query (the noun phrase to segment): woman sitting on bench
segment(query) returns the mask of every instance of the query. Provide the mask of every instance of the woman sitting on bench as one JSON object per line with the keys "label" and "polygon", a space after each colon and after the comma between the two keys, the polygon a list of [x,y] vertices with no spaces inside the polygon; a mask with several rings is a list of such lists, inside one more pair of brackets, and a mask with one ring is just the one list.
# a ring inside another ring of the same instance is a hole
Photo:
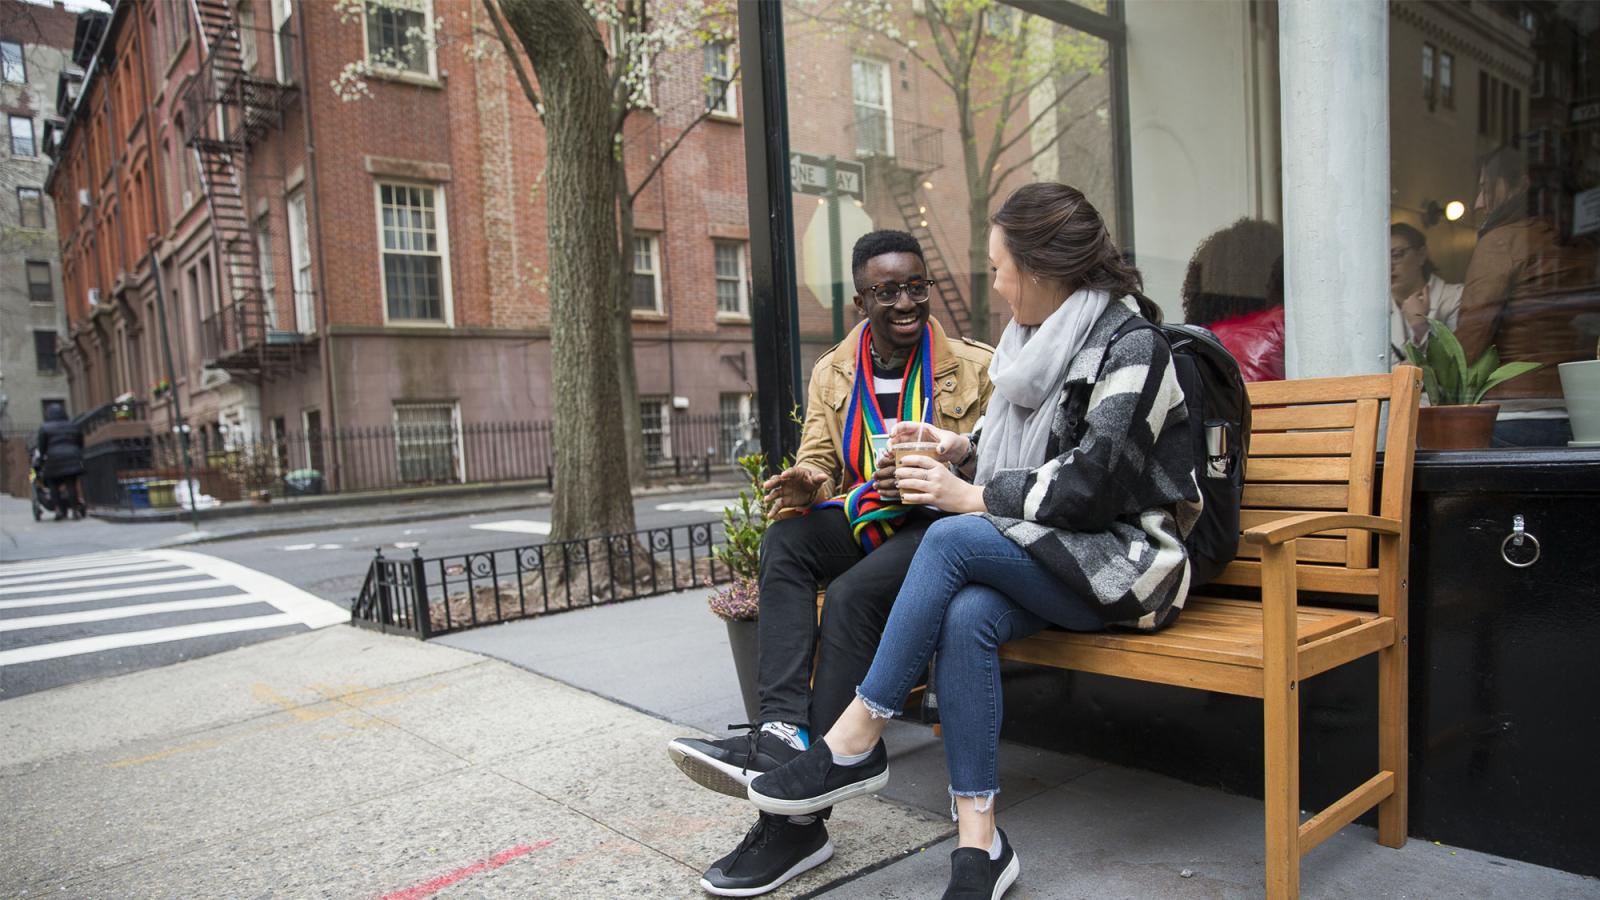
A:
{"label": "woman sitting on bench", "polygon": [[[1119,625],[1153,630],[1173,619],[1188,590],[1188,564],[1181,540],[1201,508],[1184,421],[1185,405],[1165,339],[1152,328],[1118,329],[1143,311],[1156,318],[1160,312],[1138,294],[1142,278],[1114,246],[1101,216],[1079,191],[1066,185],[1037,182],[1014,192],[993,219],[988,242],[995,289],[1014,314],[1002,336],[990,369],[995,392],[978,432],[970,436],[934,429],[919,439],[938,442],[934,456],[908,456],[896,468],[897,486],[905,502],[930,504],[953,514],[928,529],[891,612],[881,644],[855,699],[826,735],[801,756],[751,782],[748,795],[763,811],[802,816],[887,784],[887,755],[880,735],[938,651],[936,677],[958,843],[946,898],[998,898],[1018,876],[1017,856],[994,822],[1001,697],[998,647],[1051,626],[1083,631]],[[919,441],[918,424],[901,423],[894,440]]]}

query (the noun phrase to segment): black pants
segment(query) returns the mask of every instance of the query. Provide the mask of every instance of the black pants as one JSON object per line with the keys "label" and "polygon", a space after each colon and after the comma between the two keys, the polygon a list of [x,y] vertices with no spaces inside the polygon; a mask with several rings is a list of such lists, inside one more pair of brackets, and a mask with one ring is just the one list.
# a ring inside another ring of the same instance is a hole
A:
{"label": "black pants", "polygon": [[55,509],[56,518],[64,518],[78,506],[77,489],[78,475],[71,475],[46,479],[46,484],[49,490]]}
{"label": "black pants", "polygon": [[[853,535],[842,510],[828,508],[771,524],[765,535],[760,556],[759,677],[762,722],[781,721],[806,727],[819,738],[847,707],[870,667],[892,606],[922,537],[934,516],[916,511],[881,547],[866,555]],[[828,586],[821,624],[817,623],[815,600],[818,588],[826,581]],[[812,669],[813,652],[817,654],[814,684]]]}

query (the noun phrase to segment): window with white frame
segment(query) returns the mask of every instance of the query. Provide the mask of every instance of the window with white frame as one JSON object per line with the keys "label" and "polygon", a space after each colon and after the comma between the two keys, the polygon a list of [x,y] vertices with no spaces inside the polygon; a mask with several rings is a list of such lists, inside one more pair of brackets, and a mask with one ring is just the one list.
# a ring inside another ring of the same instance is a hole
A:
{"label": "window with white frame", "polygon": [[36,155],[36,144],[33,120],[27,116],[10,115],[9,120],[11,155],[21,157],[32,157]]}
{"label": "window with white frame", "polygon": [[714,268],[716,285],[717,313],[744,316],[748,316],[748,299],[745,269],[745,251],[743,242],[715,241],[714,246]]}
{"label": "window with white frame", "polygon": [[388,321],[447,322],[447,272],[441,190],[431,186],[380,182],[377,186],[384,294]]}
{"label": "window with white frame", "polygon": [[287,202],[291,271],[294,296],[295,324],[299,333],[308,334],[316,332],[316,323],[311,286],[311,258],[308,238],[307,215],[304,193],[298,193],[288,198]]}
{"label": "window with white frame", "polygon": [[649,108],[653,106],[652,67],[652,57],[643,49],[640,32],[629,30],[625,24],[619,22],[610,28],[609,37],[613,65],[628,66],[626,73],[631,87],[629,99],[630,108]]}
{"label": "window with white frame", "polygon": [[857,154],[894,155],[893,140],[891,128],[892,107],[889,66],[886,62],[858,57],[852,62],[852,83]]}
{"label": "window with white frame", "polygon": [[398,466],[402,481],[436,483],[462,481],[461,428],[458,402],[394,403],[394,414]]}
{"label": "window with white frame", "polygon": [[742,449],[741,442],[745,442],[754,437],[754,419],[752,413],[752,396],[747,393],[725,393],[719,395],[719,420],[722,456],[725,461],[731,463],[736,462],[738,452]]}
{"label": "window with white frame", "polygon": [[433,55],[430,8],[430,0],[366,0],[364,7],[368,59],[372,64],[387,69],[427,76],[432,74]]}
{"label": "window with white frame", "polygon": [[26,269],[29,297],[31,303],[42,305],[53,305],[55,301],[50,264],[48,261],[30,260],[26,262]]}
{"label": "window with white frame", "polygon": [[634,239],[632,305],[633,311],[662,312],[659,240],[656,235],[636,235]]}
{"label": "window with white frame", "polygon": [[264,214],[257,221],[255,227],[255,237],[266,326],[270,329],[277,330],[276,291],[275,274],[269,218]]}
{"label": "window with white frame", "polygon": [[27,79],[23,48],[21,44],[13,41],[2,41],[0,45],[0,75],[5,83],[25,84]]}
{"label": "window with white frame", "polygon": [[733,85],[734,47],[729,41],[709,44],[704,49],[704,57],[706,100],[707,109],[714,114],[733,117],[738,115],[737,102],[737,93]]}
{"label": "window with white frame", "polygon": [[1446,109],[1455,109],[1455,99],[1453,79],[1454,55],[1449,52],[1441,52],[1438,59],[1438,82],[1440,105]]}
{"label": "window with white frame", "polygon": [[653,464],[672,458],[670,427],[670,398],[662,396],[641,397],[639,403],[646,464]]}
{"label": "window with white frame", "polygon": [[1422,86],[1424,99],[1431,110],[1435,101],[1435,68],[1436,50],[1431,44],[1424,44],[1422,48]]}
{"label": "window with white frame", "polygon": [[16,188],[19,211],[19,223],[21,228],[36,229],[42,229],[46,228],[42,193],[39,188],[27,187]]}
{"label": "window with white frame", "polygon": [[296,77],[294,58],[294,47],[295,41],[293,29],[294,22],[293,9],[294,0],[271,0],[272,8],[274,52],[277,80],[281,83],[295,83]]}

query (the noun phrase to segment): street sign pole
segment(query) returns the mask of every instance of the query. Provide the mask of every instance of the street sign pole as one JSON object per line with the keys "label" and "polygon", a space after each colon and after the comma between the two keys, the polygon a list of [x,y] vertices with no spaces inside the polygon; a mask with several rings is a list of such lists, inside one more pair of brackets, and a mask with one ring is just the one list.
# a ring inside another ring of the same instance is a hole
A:
{"label": "street sign pole", "polygon": [[837,157],[831,154],[826,157],[827,187],[826,199],[828,219],[830,266],[832,281],[832,311],[833,341],[838,342],[844,339],[844,289],[842,256],[840,236],[841,226],[840,222]]}

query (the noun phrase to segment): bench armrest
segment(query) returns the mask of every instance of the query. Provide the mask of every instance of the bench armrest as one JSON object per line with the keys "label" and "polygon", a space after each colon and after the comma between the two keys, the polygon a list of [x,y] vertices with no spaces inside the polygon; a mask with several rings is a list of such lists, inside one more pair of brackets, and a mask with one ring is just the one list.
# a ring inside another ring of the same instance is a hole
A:
{"label": "bench armrest", "polygon": [[1242,540],[1252,544],[1269,546],[1315,533],[1352,528],[1388,535],[1399,535],[1401,526],[1399,520],[1375,516],[1332,512],[1295,515],[1247,529],[1242,534]]}

